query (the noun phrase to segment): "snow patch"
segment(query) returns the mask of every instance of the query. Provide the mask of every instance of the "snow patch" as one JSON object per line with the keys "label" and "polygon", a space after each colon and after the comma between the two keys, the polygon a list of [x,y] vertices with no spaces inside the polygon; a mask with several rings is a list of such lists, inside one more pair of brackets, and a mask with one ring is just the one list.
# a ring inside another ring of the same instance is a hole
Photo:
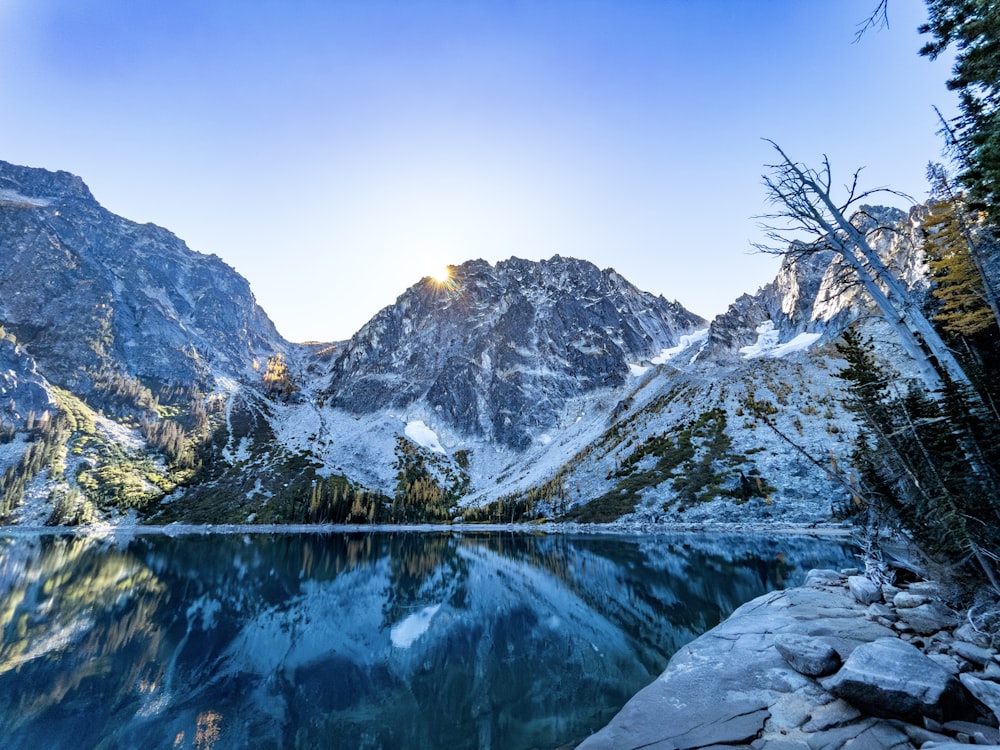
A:
{"label": "snow patch", "polygon": [[754,344],[743,347],[738,351],[747,359],[761,357],[780,358],[797,351],[805,350],[821,338],[822,334],[818,333],[800,333],[789,341],[783,344],[779,344],[779,333],[775,327],[773,321],[767,320],[756,328],[758,336],[757,340]]}
{"label": "snow patch", "polygon": [[793,352],[805,350],[821,338],[822,334],[818,333],[801,333],[789,341],[775,348],[769,355],[772,357],[782,357]]}
{"label": "snow patch", "polygon": [[42,207],[50,205],[51,201],[47,199],[33,198],[25,196],[11,189],[0,189],[0,202],[8,202],[20,204],[25,204],[38,207]]}
{"label": "snow patch", "polygon": [[684,351],[696,345],[703,344],[707,342],[709,335],[709,328],[704,328],[681,336],[677,345],[673,347],[662,349],[660,355],[651,359],[651,363],[655,365],[661,365],[666,363]]}
{"label": "snow patch", "polygon": [[639,377],[645,374],[650,369],[649,367],[630,363],[629,366],[630,371],[633,376]]}
{"label": "snow patch", "polygon": [[776,329],[773,321],[769,320],[756,327],[757,341],[753,344],[740,348],[739,351],[743,355],[745,359],[749,359],[764,356],[778,346],[779,333]]}
{"label": "snow patch", "polygon": [[407,423],[404,432],[407,437],[422,447],[438,453],[445,454],[446,452],[443,448],[436,433],[421,420],[416,420]]}
{"label": "snow patch", "polygon": [[425,608],[407,617],[391,629],[390,638],[393,645],[398,648],[408,648],[422,635],[428,630],[432,619],[442,605],[436,604]]}

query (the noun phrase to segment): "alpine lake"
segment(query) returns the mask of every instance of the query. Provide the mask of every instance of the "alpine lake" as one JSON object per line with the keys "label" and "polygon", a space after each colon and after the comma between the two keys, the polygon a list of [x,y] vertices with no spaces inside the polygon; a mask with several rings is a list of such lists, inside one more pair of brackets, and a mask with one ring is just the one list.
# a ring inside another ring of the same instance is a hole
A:
{"label": "alpine lake", "polygon": [[172,748],[529,749],[569,748],[607,723],[632,695],[657,677],[673,653],[754,596],[799,583],[811,567],[852,567],[858,558],[846,540],[790,535],[657,534],[653,535],[545,533],[464,529],[433,530],[187,533],[134,529],[91,536],[0,528],[0,744],[6,748]]}

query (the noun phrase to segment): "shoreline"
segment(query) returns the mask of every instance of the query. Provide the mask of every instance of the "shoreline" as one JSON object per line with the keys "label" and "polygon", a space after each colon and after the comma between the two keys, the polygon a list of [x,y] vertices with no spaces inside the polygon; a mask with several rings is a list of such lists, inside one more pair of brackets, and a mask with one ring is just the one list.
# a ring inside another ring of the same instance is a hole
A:
{"label": "shoreline", "polygon": [[[908,750],[973,746],[1000,748],[1000,655],[943,602],[943,586],[922,581],[906,587],[876,586],[853,571],[812,570],[803,585],[766,594],[739,607],[721,623],[678,650],[660,676],[634,696],[609,723],[576,746],[581,750],[693,750],[710,747],[731,750],[813,750],[841,748]],[[819,669],[820,654],[828,663]]]}
{"label": "shoreline", "polygon": [[344,534],[401,532],[412,533],[456,533],[501,532],[535,534],[591,534],[617,536],[658,535],[701,533],[756,535],[787,535],[847,539],[853,535],[853,527],[833,523],[793,524],[730,523],[640,524],[585,524],[563,523],[511,524],[413,524],[409,525],[267,524],[190,524],[174,523],[163,525],[122,523],[79,526],[50,526],[0,525],[0,537],[52,535],[100,536],[161,534],[171,536],[219,534]]}

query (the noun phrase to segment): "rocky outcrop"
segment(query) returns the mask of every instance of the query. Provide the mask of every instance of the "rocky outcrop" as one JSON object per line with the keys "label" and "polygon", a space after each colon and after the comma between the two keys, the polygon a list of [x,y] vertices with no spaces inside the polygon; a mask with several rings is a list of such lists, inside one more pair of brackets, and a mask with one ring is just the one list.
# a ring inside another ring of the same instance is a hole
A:
{"label": "rocky outcrop", "polygon": [[900,718],[919,723],[926,716],[939,721],[962,710],[963,698],[960,682],[944,668],[924,654],[912,644],[895,637],[883,638],[855,649],[837,674],[821,684],[835,695],[875,716]]}
{"label": "rocky outcrop", "polygon": [[[744,294],[712,321],[705,358],[724,359],[737,356],[741,348],[754,344],[758,338],[758,327],[766,323],[773,325],[777,343],[785,343],[802,333],[817,333],[833,339],[864,312],[871,303],[859,289],[833,252],[818,241],[812,244],[796,243],[789,247],[776,277],[752,295]],[[917,206],[907,214],[895,208],[863,206],[851,219],[885,261],[909,287],[926,287],[926,272],[916,229],[926,212],[926,207]]]}
{"label": "rocky outcrop", "polygon": [[256,302],[246,281],[217,257],[195,253],[167,230],[151,224],[137,224],[110,213],[97,202],[79,176],[0,163],[0,322],[35,359],[46,379],[84,394],[97,372],[192,385],[215,374],[238,375],[251,372],[254,363],[287,346]]}
{"label": "rocky outcrop", "polygon": [[[579,745],[582,750],[655,748],[673,750],[715,747],[781,750],[819,750],[823,748],[945,748],[956,742],[990,744],[998,741],[996,709],[1000,708],[997,655],[986,646],[965,642],[951,632],[954,623],[930,636],[919,636],[897,614],[896,606],[859,601],[847,587],[847,576],[831,571],[812,571],[802,587],[765,595],[737,609],[726,621],[677,652],[660,678],[635,696],[606,727]],[[833,663],[819,665],[813,658],[829,647],[845,662],[832,677],[817,677]]]}
{"label": "rocky outcrop", "polygon": [[493,265],[478,259],[451,268],[452,278],[444,283],[426,278],[405,292],[393,305],[382,310],[351,339],[333,365],[329,389],[330,403],[359,415],[424,401],[429,409],[453,428],[520,450],[528,446],[537,430],[552,425],[569,398],[597,389],[624,385],[629,375],[629,364],[649,359],[678,343],[680,336],[706,323],[680,305],[637,289],[611,269],[601,270],[589,262],[557,256],[540,263],[514,258]]}
{"label": "rocky outcrop", "polygon": [[43,378],[38,373],[35,361],[10,339],[0,336],[0,420],[20,428],[32,412],[39,416],[46,411],[55,410],[55,404]]}

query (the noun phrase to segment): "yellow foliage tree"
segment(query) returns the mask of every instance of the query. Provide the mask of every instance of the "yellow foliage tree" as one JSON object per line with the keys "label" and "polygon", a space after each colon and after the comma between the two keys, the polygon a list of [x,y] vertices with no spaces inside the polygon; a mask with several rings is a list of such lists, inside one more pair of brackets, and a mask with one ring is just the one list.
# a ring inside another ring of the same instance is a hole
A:
{"label": "yellow foliage tree", "polygon": [[299,390],[292,377],[289,369],[281,353],[276,353],[269,358],[262,377],[264,388],[268,394],[280,394],[287,398]]}
{"label": "yellow foliage tree", "polygon": [[976,249],[972,234],[973,225],[969,217],[963,215],[964,209],[957,200],[942,200],[933,204],[924,225],[925,236],[924,249],[934,281],[932,293],[941,305],[934,319],[948,334],[970,337],[998,324],[985,281],[976,261],[975,253]]}

